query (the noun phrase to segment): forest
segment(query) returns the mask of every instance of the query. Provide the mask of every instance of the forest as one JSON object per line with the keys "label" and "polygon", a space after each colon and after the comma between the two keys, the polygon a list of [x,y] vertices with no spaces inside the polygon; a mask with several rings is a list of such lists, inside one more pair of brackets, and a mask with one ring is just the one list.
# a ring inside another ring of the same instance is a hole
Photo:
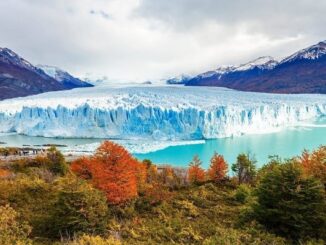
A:
{"label": "forest", "polygon": [[[149,160],[140,161],[132,156],[123,146],[105,140],[92,156],[84,156],[68,162],[60,151],[52,146],[45,154],[8,161],[0,160],[0,245],[38,245],[53,244],[80,245],[171,244],[238,245],[242,244],[271,245],[293,244],[308,245],[321,245],[326,243],[326,145],[311,151],[304,150],[301,155],[286,159],[282,159],[276,155],[270,157],[266,164],[259,168],[253,154],[239,153],[233,163],[228,163],[223,156],[216,153],[211,157],[209,169],[203,169],[201,160],[195,155],[187,168],[181,168],[157,165]],[[4,148],[0,148],[0,154],[9,151]]]}

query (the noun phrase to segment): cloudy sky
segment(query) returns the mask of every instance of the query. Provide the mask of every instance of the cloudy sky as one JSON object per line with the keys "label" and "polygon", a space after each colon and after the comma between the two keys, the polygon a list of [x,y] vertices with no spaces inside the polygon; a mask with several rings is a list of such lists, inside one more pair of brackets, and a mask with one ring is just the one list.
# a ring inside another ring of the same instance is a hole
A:
{"label": "cloudy sky", "polygon": [[45,64],[58,66],[78,76],[89,74],[93,76],[106,76],[113,80],[122,81],[142,81],[169,77],[183,73],[193,74],[209,70],[224,64],[239,64],[260,56],[270,55],[279,58],[286,56],[297,50],[326,39],[326,0],[321,0],[0,0],[0,46],[12,49],[34,64]]}

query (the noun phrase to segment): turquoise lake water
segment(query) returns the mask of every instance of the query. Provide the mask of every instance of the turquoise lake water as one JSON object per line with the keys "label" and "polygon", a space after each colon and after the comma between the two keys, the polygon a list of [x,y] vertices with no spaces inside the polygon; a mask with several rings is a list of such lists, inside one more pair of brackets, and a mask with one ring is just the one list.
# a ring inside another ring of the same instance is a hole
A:
{"label": "turquoise lake water", "polygon": [[[209,160],[215,151],[223,155],[230,164],[235,162],[237,155],[241,152],[254,154],[258,162],[258,167],[267,162],[269,155],[278,155],[283,158],[288,158],[300,154],[303,149],[311,150],[321,145],[326,145],[326,129],[325,120],[315,125],[302,127],[288,128],[279,132],[255,135],[245,135],[238,137],[208,140],[203,144],[173,146],[153,152],[145,154],[133,154],[140,159],[151,159],[154,163],[161,164],[167,164],[184,167],[188,165],[194,155],[197,154],[203,162],[203,166],[206,167],[209,165]],[[46,144],[61,144],[69,146],[67,147],[96,143],[102,141],[101,139],[68,139],[52,138],[32,137],[20,135],[0,135],[0,142],[7,142],[1,146],[15,146],[30,145],[32,146]]]}
{"label": "turquoise lake water", "polygon": [[254,154],[257,161],[257,165],[261,166],[267,162],[270,155],[278,155],[283,158],[289,158],[300,154],[303,149],[311,150],[316,148],[321,145],[326,145],[326,128],[321,125],[318,127],[299,127],[291,129],[286,129],[275,133],[255,135],[246,135],[239,137],[227,138],[221,139],[207,140],[205,144],[189,145],[168,147],[168,148],[151,153],[145,154],[136,154],[135,156],[140,159],[150,159],[156,163],[167,163],[176,166],[187,166],[195,154],[197,154],[203,162],[203,166],[207,169],[211,157],[215,151],[218,153],[223,155],[229,164],[234,163],[238,154],[241,153],[249,153]]}

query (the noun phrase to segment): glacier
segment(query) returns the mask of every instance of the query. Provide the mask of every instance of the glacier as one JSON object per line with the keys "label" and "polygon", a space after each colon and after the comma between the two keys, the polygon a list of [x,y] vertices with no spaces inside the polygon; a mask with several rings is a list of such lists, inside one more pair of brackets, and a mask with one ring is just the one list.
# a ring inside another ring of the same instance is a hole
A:
{"label": "glacier", "polygon": [[188,140],[198,140],[237,136],[244,134],[252,134],[273,132],[291,126],[298,126],[305,123],[310,123],[319,118],[326,116],[326,95],[311,94],[294,95],[241,92],[224,88],[198,87],[140,85],[131,86],[103,86],[46,93],[22,98],[9,99],[0,102],[0,133],[16,133],[31,136],[81,138],[107,138],[121,140],[165,140],[169,141]]}

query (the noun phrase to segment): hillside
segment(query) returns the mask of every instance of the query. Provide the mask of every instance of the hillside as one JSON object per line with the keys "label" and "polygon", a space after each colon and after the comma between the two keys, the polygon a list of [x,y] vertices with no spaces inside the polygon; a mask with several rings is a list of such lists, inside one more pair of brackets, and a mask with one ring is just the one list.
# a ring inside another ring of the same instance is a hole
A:
{"label": "hillside", "polygon": [[252,245],[320,245],[325,244],[326,215],[325,194],[326,175],[324,171],[326,155],[326,147],[322,146],[312,152],[304,151],[301,156],[285,161],[275,156],[262,168],[256,169],[254,158],[247,154],[239,154],[235,163],[229,166],[234,173],[233,177],[227,176],[228,164],[221,155],[213,154],[209,169],[205,170],[201,167],[200,159],[195,156],[187,169],[155,165],[149,160],[139,161],[131,156],[123,147],[107,141],[101,145],[93,156],[84,156],[70,163],[66,163],[62,154],[53,147],[41,152],[37,155],[15,160],[2,161],[1,156],[18,156],[19,148],[0,148],[0,217],[0,244],[22,244],[85,245],[106,244],[111,245],[134,244],[159,244]]}
{"label": "hillside", "polygon": [[[63,90],[80,87],[91,86],[90,84],[81,81],[78,83],[69,83],[66,81],[63,82],[56,78],[48,75],[41,69],[33,65],[8,48],[0,48],[0,100],[11,98],[26,96],[50,91],[54,91]],[[70,79],[73,78],[70,74]]]}

